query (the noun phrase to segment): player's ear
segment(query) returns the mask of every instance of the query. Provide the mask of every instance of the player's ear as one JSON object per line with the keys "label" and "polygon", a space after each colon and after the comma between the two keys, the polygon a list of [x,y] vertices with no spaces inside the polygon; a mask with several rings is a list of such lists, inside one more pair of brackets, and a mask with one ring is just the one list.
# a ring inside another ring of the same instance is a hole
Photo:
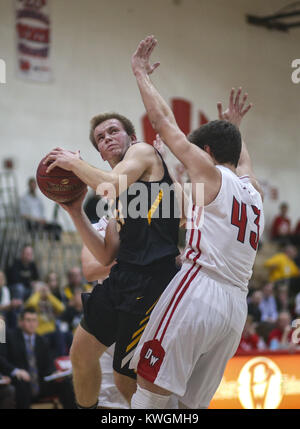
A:
{"label": "player's ear", "polygon": [[133,134],[130,136],[131,142],[132,143],[136,143],[137,142],[137,138],[135,134]]}

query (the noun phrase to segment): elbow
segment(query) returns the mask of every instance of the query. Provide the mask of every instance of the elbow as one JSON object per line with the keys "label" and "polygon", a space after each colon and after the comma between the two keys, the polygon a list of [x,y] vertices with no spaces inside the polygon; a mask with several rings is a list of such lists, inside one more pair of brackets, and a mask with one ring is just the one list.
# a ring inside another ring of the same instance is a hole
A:
{"label": "elbow", "polygon": [[150,119],[151,124],[154,129],[160,134],[164,128],[164,125],[166,121],[166,116],[160,112],[156,112],[154,109],[148,111],[148,116]]}

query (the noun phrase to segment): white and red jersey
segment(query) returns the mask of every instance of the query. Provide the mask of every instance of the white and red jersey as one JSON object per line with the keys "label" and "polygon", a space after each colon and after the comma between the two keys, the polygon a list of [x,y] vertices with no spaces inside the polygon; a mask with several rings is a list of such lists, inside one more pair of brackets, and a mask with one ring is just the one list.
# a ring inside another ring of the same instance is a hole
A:
{"label": "white and red jersey", "polygon": [[188,217],[191,221],[190,227],[187,231],[186,248],[183,258],[185,263],[191,262],[201,265],[201,271],[219,282],[236,286],[247,292],[248,283],[251,276],[259,239],[263,233],[264,225],[263,205],[260,194],[252,185],[248,176],[239,177],[226,167],[222,166],[217,166],[222,175],[222,182],[220,190],[214,201],[205,207],[199,207],[191,202]]}

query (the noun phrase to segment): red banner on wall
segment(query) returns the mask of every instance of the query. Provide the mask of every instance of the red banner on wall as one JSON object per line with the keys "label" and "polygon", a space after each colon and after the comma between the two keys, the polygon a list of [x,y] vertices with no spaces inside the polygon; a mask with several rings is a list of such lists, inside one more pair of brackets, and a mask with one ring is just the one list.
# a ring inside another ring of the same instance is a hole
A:
{"label": "red banner on wall", "polygon": [[49,4],[50,0],[15,0],[16,4],[16,29],[17,51],[17,73],[19,77],[40,82],[49,82],[52,78],[52,74],[50,64],[50,21]]}

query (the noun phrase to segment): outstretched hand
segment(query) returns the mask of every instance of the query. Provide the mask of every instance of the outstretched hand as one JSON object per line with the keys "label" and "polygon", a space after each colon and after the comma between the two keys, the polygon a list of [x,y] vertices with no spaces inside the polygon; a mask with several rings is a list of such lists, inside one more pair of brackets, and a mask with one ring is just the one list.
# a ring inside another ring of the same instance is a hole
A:
{"label": "outstretched hand", "polygon": [[135,52],[132,57],[131,62],[134,75],[135,74],[140,72],[148,75],[152,73],[161,63],[157,62],[152,65],[150,63],[150,57],[154,48],[157,44],[157,40],[153,36],[149,36],[140,42]]}
{"label": "outstretched hand", "polygon": [[253,105],[251,102],[245,109],[244,107],[249,94],[245,93],[240,103],[240,98],[242,90],[241,86],[237,92],[235,97],[235,90],[236,89],[232,88],[230,95],[228,108],[224,112],[221,101],[217,103],[218,114],[220,120],[225,120],[230,122],[238,128],[240,127],[241,122],[243,118]]}

